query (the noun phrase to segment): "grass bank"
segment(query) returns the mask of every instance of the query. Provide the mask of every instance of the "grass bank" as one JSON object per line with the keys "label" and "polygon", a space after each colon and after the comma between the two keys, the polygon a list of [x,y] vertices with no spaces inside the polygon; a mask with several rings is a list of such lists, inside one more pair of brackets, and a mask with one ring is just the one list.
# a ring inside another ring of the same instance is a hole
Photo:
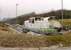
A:
{"label": "grass bank", "polygon": [[70,46],[71,42],[71,33],[68,34],[70,35],[64,35],[50,36],[44,36],[46,35],[40,36],[35,36],[24,34],[19,34],[5,33],[0,33],[0,46],[3,47],[47,47],[53,45],[58,45],[60,43],[64,45],[62,46]]}

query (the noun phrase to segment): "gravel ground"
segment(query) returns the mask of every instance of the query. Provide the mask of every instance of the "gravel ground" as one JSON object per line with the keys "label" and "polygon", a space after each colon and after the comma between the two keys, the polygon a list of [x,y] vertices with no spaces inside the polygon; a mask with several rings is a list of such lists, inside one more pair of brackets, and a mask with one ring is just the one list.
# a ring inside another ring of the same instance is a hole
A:
{"label": "gravel ground", "polygon": [[0,50],[71,50],[71,47],[59,48],[51,48],[45,47],[43,48],[0,48]]}

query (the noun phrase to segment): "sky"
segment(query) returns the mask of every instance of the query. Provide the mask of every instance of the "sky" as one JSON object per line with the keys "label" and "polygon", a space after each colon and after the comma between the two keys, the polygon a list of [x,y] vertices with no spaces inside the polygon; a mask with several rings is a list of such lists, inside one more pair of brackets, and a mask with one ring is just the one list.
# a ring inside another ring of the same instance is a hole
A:
{"label": "sky", "polygon": [[[0,0],[0,16],[7,17],[13,18],[11,17],[16,17],[16,6],[17,8],[17,16],[29,13],[34,11],[35,12],[38,14],[41,13],[49,12],[49,11],[61,9],[61,0]],[[70,7],[71,3],[71,0],[62,0],[64,1],[63,4],[63,8],[66,9],[71,10],[71,5]],[[18,4],[17,6],[15,5]]]}

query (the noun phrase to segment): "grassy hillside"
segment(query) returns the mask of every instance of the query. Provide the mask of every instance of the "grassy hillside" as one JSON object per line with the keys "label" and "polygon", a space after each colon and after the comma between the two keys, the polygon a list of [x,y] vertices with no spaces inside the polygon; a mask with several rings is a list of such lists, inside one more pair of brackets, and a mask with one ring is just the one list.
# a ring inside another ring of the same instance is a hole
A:
{"label": "grassy hillside", "polygon": [[[37,14],[33,12],[28,14],[26,14],[19,16],[16,18],[10,19],[6,21],[4,21],[12,24],[16,24],[17,23],[22,25],[23,24],[25,20],[27,20],[31,17],[45,17],[52,16],[56,16],[55,19],[61,19],[62,17],[61,12],[61,10],[57,10],[55,11],[56,10],[48,12],[47,13]],[[71,10],[63,10],[64,14],[63,15],[64,17],[62,18],[67,19],[70,19],[71,17]]]}

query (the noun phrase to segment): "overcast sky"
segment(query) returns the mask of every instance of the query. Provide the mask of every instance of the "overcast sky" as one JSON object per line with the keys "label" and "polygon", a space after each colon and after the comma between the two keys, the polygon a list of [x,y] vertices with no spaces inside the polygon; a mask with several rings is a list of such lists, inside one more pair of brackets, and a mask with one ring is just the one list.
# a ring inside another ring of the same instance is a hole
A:
{"label": "overcast sky", "polygon": [[[0,16],[13,17],[17,16],[16,15],[16,2],[18,4],[17,9],[17,14],[20,15],[28,13],[35,11],[37,13],[41,13],[48,12],[48,11],[61,9],[61,0],[0,0]],[[64,9],[69,9],[70,11],[71,7],[70,4],[71,6],[71,0],[64,0]]]}

